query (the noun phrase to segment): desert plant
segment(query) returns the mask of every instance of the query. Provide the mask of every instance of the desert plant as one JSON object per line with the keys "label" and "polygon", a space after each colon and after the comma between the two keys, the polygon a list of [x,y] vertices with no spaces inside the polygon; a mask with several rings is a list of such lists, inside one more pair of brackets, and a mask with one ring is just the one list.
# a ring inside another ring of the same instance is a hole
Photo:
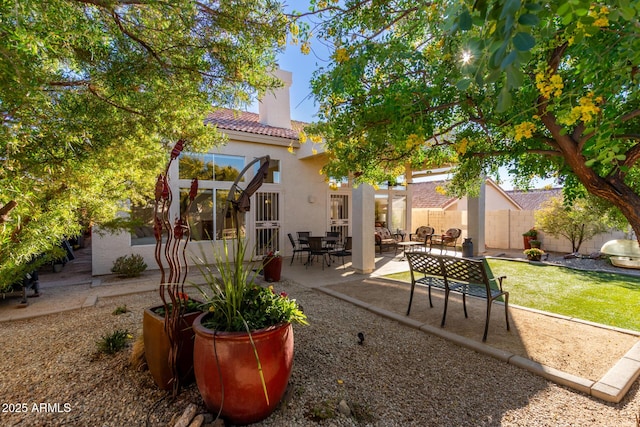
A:
{"label": "desert plant", "polygon": [[201,298],[204,302],[202,311],[208,311],[209,315],[202,325],[220,331],[230,331],[241,332],[255,330],[285,322],[294,322],[307,325],[306,317],[295,300],[291,299],[284,293],[276,294],[271,286],[266,289],[254,283],[259,270],[254,264],[244,265],[242,261],[245,257],[247,242],[243,239],[234,239],[233,244],[233,251],[229,251],[227,240],[223,240],[223,251],[214,251],[215,261],[212,268],[203,253],[203,257],[198,260],[197,264],[207,285],[199,286],[194,284],[201,294]]}
{"label": "desert plant", "polygon": [[146,270],[147,266],[142,256],[138,254],[133,254],[129,255],[125,255],[120,257],[115,260],[113,265],[111,271],[121,277],[137,277]]}
{"label": "desert plant", "polygon": [[523,234],[524,237],[531,237],[536,238],[537,236],[537,231],[535,228],[531,228],[531,229],[524,233]]}
{"label": "desert plant", "polygon": [[131,336],[127,330],[120,330],[120,329],[108,334],[104,334],[101,338],[97,343],[98,348],[99,352],[107,354],[114,354],[120,351],[125,348],[127,341]]}
{"label": "desert plant", "polygon": [[126,304],[122,306],[118,306],[112,313],[114,315],[118,315],[126,313],[129,311],[126,306]]}

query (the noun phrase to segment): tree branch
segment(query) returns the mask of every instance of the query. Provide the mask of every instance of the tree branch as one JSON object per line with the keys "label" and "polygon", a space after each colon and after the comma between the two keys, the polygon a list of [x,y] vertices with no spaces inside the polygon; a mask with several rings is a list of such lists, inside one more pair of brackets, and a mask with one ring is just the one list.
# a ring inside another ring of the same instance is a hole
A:
{"label": "tree branch", "polygon": [[16,202],[12,200],[6,204],[2,207],[0,209],[0,224],[4,223],[9,221],[9,212],[14,209],[17,205],[17,202]]}
{"label": "tree branch", "polygon": [[99,94],[96,89],[94,85],[88,84],[88,89],[92,94],[102,101],[114,107],[128,112],[134,114],[139,115],[145,117],[145,113],[144,115],[143,112],[135,110],[126,106],[120,105]]}

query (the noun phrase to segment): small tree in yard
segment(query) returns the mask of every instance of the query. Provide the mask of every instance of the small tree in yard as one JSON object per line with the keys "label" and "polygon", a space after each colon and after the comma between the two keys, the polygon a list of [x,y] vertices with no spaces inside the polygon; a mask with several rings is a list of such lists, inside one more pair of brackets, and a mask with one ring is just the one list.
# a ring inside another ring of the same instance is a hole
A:
{"label": "small tree in yard", "polygon": [[607,231],[612,225],[609,215],[595,204],[590,203],[588,199],[575,199],[572,204],[568,206],[563,203],[562,197],[552,197],[543,204],[541,208],[534,213],[536,227],[548,234],[556,238],[563,237],[569,240],[572,245],[572,252],[577,254],[582,243],[596,235]]}

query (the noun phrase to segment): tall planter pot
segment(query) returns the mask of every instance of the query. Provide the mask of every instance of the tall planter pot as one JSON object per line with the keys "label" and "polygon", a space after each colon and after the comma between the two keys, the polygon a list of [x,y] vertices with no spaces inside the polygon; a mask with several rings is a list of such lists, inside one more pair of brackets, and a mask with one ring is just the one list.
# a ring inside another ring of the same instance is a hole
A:
{"label": "tall planter pot", "polygon": [[[143,332],[145,352],[145,356],[150,373],[158,387],[164,390],[169,390],[173,387],[171,382],[173,377],[172,370],[169,360],[170,344],[169,339],[164,329],[164,317],[157,314],[153,311],[162,306],[145,309],[143,316]],[[178,369],[181,385],[189,384],[194,380],[193,365],[194,333],[192,327],[194,320],[203,313],[199,312],[188,313],[183,316],[182,322],[179,328],[178,337],[180,341],[180,353],[178,357]]]}
{"label": "tall planter pot", "polygon": [[[286,323],[252,332],[253,345],[250,340],[249,334],[240,332],[216,332],[201,325],[207,313],[194,320],[193,328],[195,333],[194,356],[194,368],[197,385],[201,395],[209,411],[216,413],[221,410],[221,416],[233,424],[243,425],[257,422],[267,417],[276,409],[286,390],[293,366],[294,342],[292,324]],[[260,362],[268,397],[267,402],[254,349],[254,345]]]}
{"label": "tall planter pot", "polygon": [[534,236],[523,236],[523,239],[524,249],[531,249],[531,245],[530,242],[531,240],[535,240],[537,238]]}
{"label": "tall planter pot", "polygon": [[282,257],[277,256],[268,256],[263,259],[263,269],[264,277],[265,281],[270,282],[279,282],[281,278],[282,261]]}

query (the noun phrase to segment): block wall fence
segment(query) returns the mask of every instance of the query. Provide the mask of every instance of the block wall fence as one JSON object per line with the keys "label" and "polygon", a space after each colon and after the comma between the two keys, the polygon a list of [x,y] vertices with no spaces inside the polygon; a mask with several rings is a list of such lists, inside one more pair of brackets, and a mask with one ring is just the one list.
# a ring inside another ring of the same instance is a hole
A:
{"label": "block wall fence", "polygon": [[[496,249],[524,249],[522,234],[534,226],[534,211],[497,210],[499,211],[485,211],[485,244],[487,248]],[[466,219],[467,211],[440,211],[424,209],[412,209],[413,233],[417,227],[424,225],[434,227],[436,233],[442,233],[449,228],[461,228],[463,238],[467,237],[468,228]],[[599,251],[605,242],[615,239],[628,239],[634,237],[622,231],[614,230],[594,236],[592,239],[583,242],[580,248],[580,253],[587,255]],[[547,235],[539,230],[538,238],[542,243],[542,249],[553,252],[570,253],[572,249],[569,240],[562,238],[557,239]]]}

